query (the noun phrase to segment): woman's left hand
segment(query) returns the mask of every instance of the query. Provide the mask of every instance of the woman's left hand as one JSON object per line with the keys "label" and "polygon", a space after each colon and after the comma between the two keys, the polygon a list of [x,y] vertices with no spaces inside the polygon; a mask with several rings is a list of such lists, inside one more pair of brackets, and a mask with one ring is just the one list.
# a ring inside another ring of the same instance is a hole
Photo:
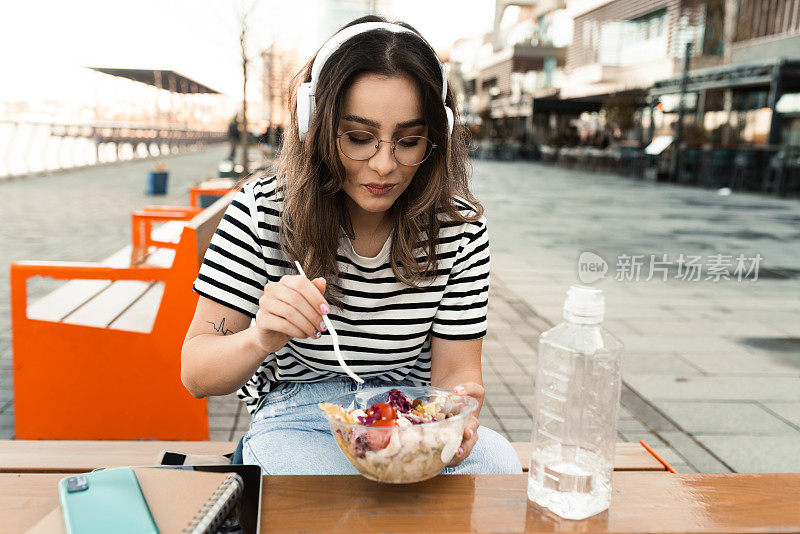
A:
{"label": "woman's left hand", "polygon": [[[477,430],[479,426],[477,412],[470,415],[463,434],[461,445],[448,466],[452,467],[460,464],[470,453],[478,438]],[[484,397],[484,387],[480,384],[473,382],[467,382],[452,388],[456,394],[470,396],[474,398],[478,401],[478,412],[482,406]]]}

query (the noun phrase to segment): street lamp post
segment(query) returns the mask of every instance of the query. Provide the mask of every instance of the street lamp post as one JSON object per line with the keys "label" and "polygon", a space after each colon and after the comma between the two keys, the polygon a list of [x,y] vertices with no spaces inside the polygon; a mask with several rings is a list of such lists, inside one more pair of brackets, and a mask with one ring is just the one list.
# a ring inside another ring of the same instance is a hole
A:
{"label": "street lamp post", "polygon": [[687,42],[685,46],[685,52],[683,66],[683,70],[680,85],[678,108],[678,116],[675,130],[674,149],[672,155],[670,169],[670,174],[673,179],[677,179],[680,155],[680,144],[682,139],[683,127],[683,119],[685,112],[685,100],[688,84],[688,78],[689,66],[692,44],[691,42]]}

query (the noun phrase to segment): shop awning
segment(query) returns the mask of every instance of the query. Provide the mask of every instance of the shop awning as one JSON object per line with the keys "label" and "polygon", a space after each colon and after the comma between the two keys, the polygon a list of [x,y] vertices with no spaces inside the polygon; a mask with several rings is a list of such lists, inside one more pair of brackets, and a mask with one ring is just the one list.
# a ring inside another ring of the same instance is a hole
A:
{"label": "shop awning", "polygon": [[[769,61],[754,63],[728,65],[690,71],[688,75],[688,82],[687,91],[696,91],[712,89],[716,89],[767,86],[777,77],[781,78],[785,89],[795,86],[800,86],[800,61],[794,60],[777,59]],[[681,75],[667,79],[657,81],[648,92],[651,97],[680,92]]]}
{"label": "shop awning", "polygon": [[189,78],[183,75],[170,70],[146,69],[130,69],[110,68],[88,67],[92,70],[114,76],[121,77],[149,85],[175,93],[188,94],[220,94],[219,92]]}

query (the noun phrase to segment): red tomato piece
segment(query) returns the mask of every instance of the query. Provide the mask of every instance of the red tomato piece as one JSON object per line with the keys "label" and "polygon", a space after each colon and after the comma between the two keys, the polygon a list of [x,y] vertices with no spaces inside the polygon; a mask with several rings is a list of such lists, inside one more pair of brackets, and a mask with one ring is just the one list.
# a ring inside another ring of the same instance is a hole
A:
{"label": "red tomato piece", "polygon": [[396,413],[393,407],[386,403],[375,403],[372,408],[373,410],[377,409],[379,412],[379,420],[388,421],[392,421],[396,420]]}

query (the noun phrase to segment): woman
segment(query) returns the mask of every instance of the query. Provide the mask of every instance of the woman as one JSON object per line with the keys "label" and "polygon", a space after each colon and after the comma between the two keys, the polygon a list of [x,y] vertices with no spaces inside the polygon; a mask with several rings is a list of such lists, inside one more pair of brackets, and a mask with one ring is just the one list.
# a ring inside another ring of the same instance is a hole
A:
{"label": "woman", "polygon": [[[193,289],[201,296],[182,350],[182,381],[196,398],[237,392],[254,418],[244,440],[244,462],[260,464],[269,474],[334,474],[357,473],[337,447],[318,404],[356,388],[397,384],[430,384],[483,400],[480,358],[486,323],[489,270],[488,238],[481,206],[469,192],[465,144],[455,121],[442,67],[430,46],[415,30],[370,15],[352,22],[327,42],[298,75],[300,83],[290,102],[293,119],[288,129],[276,176],[248,182],[234,199],[211,242]],[[465,430],[462,444],[446,472],[469,473],[521,473],[517,456],[508,441],[471,418]],[[357,384],[339,367],[321,315],[327,314],[337,331],[345,362],[367,383]],[[293,264],[298,260],[309,278],[300,275]]]}

